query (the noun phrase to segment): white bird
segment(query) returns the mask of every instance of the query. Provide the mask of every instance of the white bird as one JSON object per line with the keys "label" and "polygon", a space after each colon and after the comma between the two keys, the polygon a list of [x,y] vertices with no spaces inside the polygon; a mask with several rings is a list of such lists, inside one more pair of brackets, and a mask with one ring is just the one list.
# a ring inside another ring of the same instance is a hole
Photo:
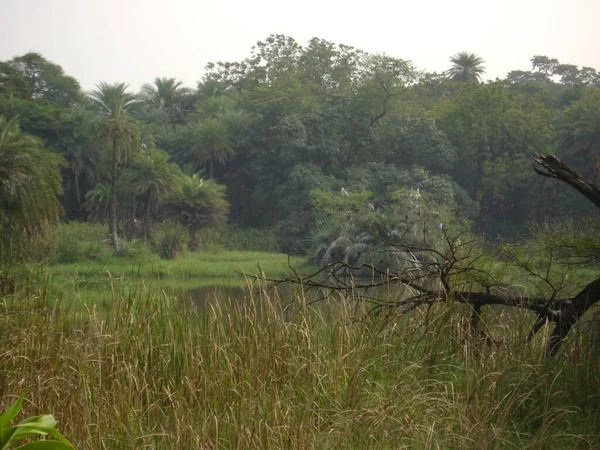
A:
{"label": "white bird", "polygon": [[344,196],[349,197],[349,195],[347,191],[346,191],[344,187],[342,187],[341,190],[341,194]]}
{"label": "white bird", "polygon": [[371,203],[369,203],[368,206],[370,210],[374,211],[375,209],[373,204]]}
{"label": "white bird", "polygon": [[416,193],[411,193],[410,198],[411,201],[418,201],[421,197],[420,190],[418,187],[416,190]]}
{"label": "white bird", "polygon": [[443,224],[441,221],[437,226],[438,230],[442,231],[443,229]]}

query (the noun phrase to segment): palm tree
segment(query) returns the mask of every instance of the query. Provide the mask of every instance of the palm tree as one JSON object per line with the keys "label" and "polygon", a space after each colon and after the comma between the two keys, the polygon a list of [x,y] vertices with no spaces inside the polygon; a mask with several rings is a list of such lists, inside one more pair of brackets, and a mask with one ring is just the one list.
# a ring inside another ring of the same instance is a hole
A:
{"label": "palm tree", "polygon": [[451,68],[445,72],[447,77],[455,81],[467,82],[468,81],[474,81],[478,82],[481,80],[481,76],[485,73],[484,60],[483,58],[474,53],[464,52],[458,52],[450,58],[451,63],[453,64]]}
{"label": "palm tree", "polygon": [[95,118],[82,104],[72,108],[64,123],[64,136],[59,143],[59,151],[66,161],[66,165],[63,169],[64,193],[64,201],[67,217],[69,213],[77,215],[81,212],[85,192],[94,186],[97,178],[97,170],[100,160],[99,150],[95,140]]}
{"label": "palm tree", "polygon": [[110,187],[102,183],[97,183],[94,188],[89,191],[85,195],[85,201],[84,205],[88,213],[88,220],[91,222],[102,222],[108,218],[110,207],[110,195],[111,191]]}
{"label": "palm tree", "polygon": [[215,162],[222,164],[232,157],[234,153],[227,127],[224,121],[218,118],[210,118],[201,122],[195,129],[196,135],[196,143],[191,149],[198,163],[205,166],[209,164],[209,170],[210,178],[213,179],[213,166]]}
{"label": "palm tree", "polygon": [[165,113],[173,129],[175,129],[176,125],[184,123],[186,110],[185,99],[192,96],[192,89],[183,87],[183,83],[173,78],[161,78],[157,77],[152,84],[143,84],[140,96],[143,102],[157,108]]}
{"label": "palm tree", "polygon": [[60,156],[44,148],[40,139],[21,133],[15,117],[10,121],[0,114],[0,258],[4,256],[1,251],[5,247],[17,252],[17,257],[24,256],[25,245],[34,237],[43,232],[48,224],[58,222],[61,211],[59,197],[62,193],[62,181],[59,168],[64,162]]}
{"label": "palm tree", "polygon": [[216,225],[225,222],[229,205],[225,199],[225,186],[218,184],[213,179],[203,180],[200,173],[191,173],[187,172],[181,179],[181,190],[170,195],[161,208],[161,216],[172,218],[186,226],[190,237],[190,248],[197,247],[195,240],[196,232],[203,227]]}
{"label": "palm tree", "polygon": [[[145,235],[149,237],[151,230],[151,219],[157,212],[160,200],[173,193],[181,191],[182,172],[177,164],[169,162],[170,155],[163,151],[151,148],[142,152],[129,168],[125,170],[120,180],[126,191],[133,195],[134,199],[138,195],[142,195],[145,200],[144,229]],[[134,200],[133,218],[135,222],[135,202]]]}
{"label": "palm tree", "polygon": [[121,167],[129,158],[136,138],[136,133],[127,114],[129,110],[137,104],[137,98],[133,95],[126,92],[128,85],[123,83],[109,84],[103,82],[97,85],[98,89],[90,94],[90,98],[99,113],[103,118],[98,129],[100,137],[108,146],[110,165],[110,184],[111,188],[109,228],[111,244],[114,250],[118,248],[117,225],[117,182]]}

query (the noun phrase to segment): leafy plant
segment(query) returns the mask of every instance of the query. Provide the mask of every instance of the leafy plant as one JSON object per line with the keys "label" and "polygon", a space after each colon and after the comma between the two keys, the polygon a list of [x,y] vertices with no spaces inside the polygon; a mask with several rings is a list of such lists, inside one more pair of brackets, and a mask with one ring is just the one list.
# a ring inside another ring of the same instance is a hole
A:
{"label": "leafy plant", "polygon": [[170,221],[165,221],[157,226],[153,232],[152,237],[153,244],[155,249],[161,258],[166,259],[174,259],[185,251],[187,247],[188,237],[188,231],[184,226],[176,222]]}
{"label": "leafy plant", "polygon": [[[70,442],[55,429],[56,421],[52,415],[41,415],[28,418],[11,427],[6,427],[18,414],[22,407],[24,397],[21,395],[18,400],[5,411],[0,417],[0,450],[6,450],[13,448],[24,450],[66,450],[75,448]],[[49,436],[55,440],[37,440],[18,447],[13,447],[17,442],[29,438],[44,437]]]}

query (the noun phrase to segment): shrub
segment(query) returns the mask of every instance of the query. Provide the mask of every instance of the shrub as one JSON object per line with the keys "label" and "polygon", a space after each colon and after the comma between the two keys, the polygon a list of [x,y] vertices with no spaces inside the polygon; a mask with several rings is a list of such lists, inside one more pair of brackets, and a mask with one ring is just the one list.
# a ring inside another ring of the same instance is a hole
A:
{"label": "shrub", "polygon": [[275,235],[272,230],[252,228],[240,228],[230,225],[225,226],[205,228],[196,232],[194,239],[199,249],[208,249],[221,248],[229,250],[246,251],[254,251],[277,252],[278,248]]}
{"label": "shrub", "polygon": [[152,233],[152,244],[155,250],[162,259],[175,259],[187,249],[188,231],[186,227],[174,221],[166,221],[156,226]]}
{"label": "shrub", "polygon": [[70,263],[87,260],[98,261],[105,261],[111,256],[112,252],[110,248],[105,241],[106,229],[105,225],[82,223],[67,223],[59,226],[53,236],[56,243],[56,249],[50,251],[48,256],[56,263]]}

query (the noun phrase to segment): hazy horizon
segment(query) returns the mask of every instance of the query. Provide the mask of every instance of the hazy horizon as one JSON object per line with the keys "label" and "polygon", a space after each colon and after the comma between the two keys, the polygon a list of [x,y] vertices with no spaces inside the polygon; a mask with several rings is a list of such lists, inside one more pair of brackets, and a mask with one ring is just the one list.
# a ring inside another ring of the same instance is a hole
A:
{"label": "hazy horizon", "polygon": [[502,7],[484,8],[474,0],[461,0],[452,4],[438,0],[425,4],[387,4],[381,1],[370,2],[359,9],[347,3],[307,1],[299,5],[287,4],[284,9],[280,3],[268,0],[252,4],[238,1],[220,4],[181,0],[164,3],[154,0],[140,0],[92,2],[81,0],[0,0],[2,36],[0,43],[0,61],[33,51],[62,66],[66,73],[76,78],[85,90],[91,90],[99,82],[127,82],[133,91],[157,77],[175,77],[191,88],[201,79],[209,62],[241,60],[249,55],[252,46],[272,34],[286,34],[304,46],[313,36],[371,52],[382,52],[391,56],[412,61],[419,70],[441,72],[450,66],[449,57],[459,51],[475,52],[485,59],[486,72],[484,79],[503,78],[510,70],[530,70],[533,55],[545,55],[566,63],[600,69],[600,54],[597,50],[598,35],[594,22],[600,15],[600,3],[592,0],[576,0],[569,4],[555,0],[506,0]]}

